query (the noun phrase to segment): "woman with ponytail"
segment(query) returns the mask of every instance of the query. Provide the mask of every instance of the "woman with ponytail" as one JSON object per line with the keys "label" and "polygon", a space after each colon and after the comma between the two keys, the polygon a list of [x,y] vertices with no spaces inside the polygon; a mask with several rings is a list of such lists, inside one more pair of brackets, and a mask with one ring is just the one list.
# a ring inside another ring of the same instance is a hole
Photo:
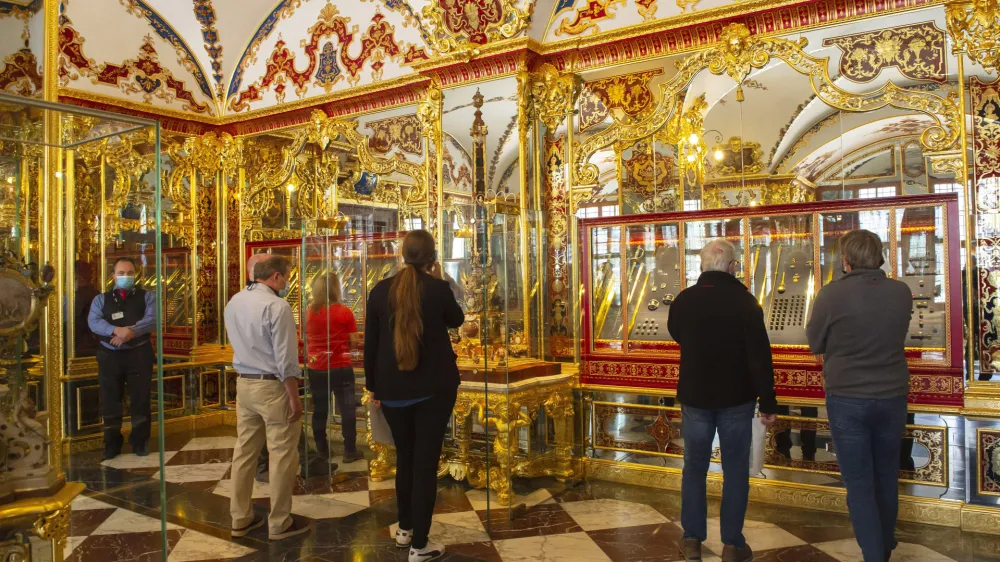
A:
{"label": "woman with ponytail", "polygon": [[428,540],[437,489],[437,467],[448,422],[453,414],[460,378],[448,331],[463,325],[464,315],[448,283],[443,280],[432,237],[427,231],[420,230],[407,233],[402,243],[403,267],[396,275],[380,282],[372,289],[368,299],[364,343],[366,388],[381,407],[391,431],[397,454],[396,484],[399,524],[395,537],[397,546],[409,549],[409,562],[425,562],[444,556],[444,546]]}

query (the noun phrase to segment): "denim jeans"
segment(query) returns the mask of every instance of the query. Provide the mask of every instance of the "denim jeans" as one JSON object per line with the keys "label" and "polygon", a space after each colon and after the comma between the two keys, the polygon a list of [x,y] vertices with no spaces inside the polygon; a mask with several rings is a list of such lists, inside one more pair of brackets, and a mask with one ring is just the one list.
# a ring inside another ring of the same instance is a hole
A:
{"label": "denim jeans", "polygon": [[753,401],[734,407],[709,410],[682,405],[682,435],[684,442],[684,461],[682,479],[682,500],[681,521],[685,538],[695,538],[704,542],[707,537],[707,523],[706,476],[710,463],[715,433],[719,434],[724,482],[720,519],[721,537],[723,544],[741,548],[746,545],[743,529],[748,500],[752,419],[757,402]]}
{"label": "denim jeans", "polygon": [[898,509],[898,478],[900,448],[907,418],[907,396],[885,399],[848,398],[828,395],[826,400],[828,415],[836,456],[847,492],[847,500],[854,533],[866,562],[882,561],[896,546],[895,531]]}

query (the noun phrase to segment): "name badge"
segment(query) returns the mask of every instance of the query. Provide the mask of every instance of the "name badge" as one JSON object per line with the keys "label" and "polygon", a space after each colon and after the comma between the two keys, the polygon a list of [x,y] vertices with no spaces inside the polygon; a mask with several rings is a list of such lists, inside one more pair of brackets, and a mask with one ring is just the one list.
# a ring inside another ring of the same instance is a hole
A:
{"label": "name badge", "polygon": [[124,313],[122,312],[117,312],[112,314],[111,318],[113,319],[111,320],[118,320],[124,318]]}

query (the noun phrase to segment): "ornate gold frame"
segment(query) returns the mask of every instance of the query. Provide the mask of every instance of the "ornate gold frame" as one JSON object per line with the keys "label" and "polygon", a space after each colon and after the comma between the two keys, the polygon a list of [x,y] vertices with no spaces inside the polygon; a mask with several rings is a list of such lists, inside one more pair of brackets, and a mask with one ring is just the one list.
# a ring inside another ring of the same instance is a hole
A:
{"label": "ornate gold frame", "polygon": [[754,68],[763,68],[772,58],[778,58],[809,78],[814,92],[818,98],[832,107],[851,112],[865,112],[888,106],[919,111],[932,117],[937,122],[921,134],[921,143],[931,151],[944,151],[954,146],[961,132],[961,113],[958,96],[953,93],[946,99],[924,92],[908,91],[889,82],[877,90],[864,94],[853,94],[836,86],[828,74],[828,59],[810,56],[802,49],[808,44],[805,38],[795,41],[779,38],[754,37],[744,24],[731,24],[722,31],[718,44],[684,59],[673,78],[660,86],[660,102],[649,117],[635,124],[615,124],[581,142],[573,160],[573,169],[577,176],[575,184],[595,185],[599,174],[597,166],[588,161],[599,150],[619,142],[633,142],[655,134],[669,122],[676,104],[675,99],[699,72],[706,69],[716,75],[727,74],[737,82],[737,100],[742,100],[742,84]]}

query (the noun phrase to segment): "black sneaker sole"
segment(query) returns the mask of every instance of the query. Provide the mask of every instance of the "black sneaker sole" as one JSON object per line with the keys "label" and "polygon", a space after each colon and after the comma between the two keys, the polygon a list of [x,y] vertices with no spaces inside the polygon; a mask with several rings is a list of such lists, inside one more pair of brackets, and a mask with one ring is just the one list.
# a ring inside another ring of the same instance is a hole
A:
{"label": "black sneaker sole", "polygon": [[231,530],[231,536],[238,538],[245,537],[254,530],[264,525],[267,520],[262,518],[258,520],[254,520],[251,524],[244,528],[240,529],[235,529]]}
{"label": "black sneaker sole", "polygon": [[[288,529],[282,533],[275,535],[269,535],[268,539],[272,541],[277,541],[293,537],[310,531],[311,527],[307,525],[301,527]],[[297,524],[293,523],[293,527],[296,527]]]}

